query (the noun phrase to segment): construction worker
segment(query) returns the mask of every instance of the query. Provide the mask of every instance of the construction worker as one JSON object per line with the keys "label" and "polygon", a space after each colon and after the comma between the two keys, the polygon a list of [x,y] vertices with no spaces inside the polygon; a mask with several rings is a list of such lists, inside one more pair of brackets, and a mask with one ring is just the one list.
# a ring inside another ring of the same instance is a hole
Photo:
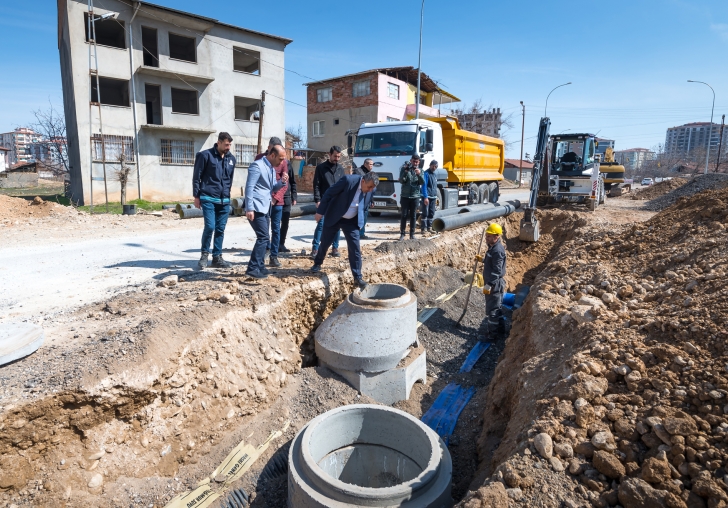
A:
{"label": "construction worker", "polygon": [[420,156],[417,154],[413,154],[410,161],[407,161],[400,169],[399,181],[401,185],[400,196],[401,219],[400,224],[400,241],[405,240],[406,226],[408,219],[410,226],[410,239],[415,239],[415,221],[417,208],[421,197],[421,187],[424,183],[424,179],[420,167]]}
{"label": "construction worker", "polygon": [[487,331],[486,341],[493,342],[501,338],[505,338],[505,321],[502,310],[502,302],[505,290],[506,260],[506,254],[502,239],[503,228],[495,223],[491,223],[486,231],[486,242],[488,250],[485,256],[477,255],[478,261],[483,261],[483,275],[484,287],[483,292],[486,297],[486,309]]}

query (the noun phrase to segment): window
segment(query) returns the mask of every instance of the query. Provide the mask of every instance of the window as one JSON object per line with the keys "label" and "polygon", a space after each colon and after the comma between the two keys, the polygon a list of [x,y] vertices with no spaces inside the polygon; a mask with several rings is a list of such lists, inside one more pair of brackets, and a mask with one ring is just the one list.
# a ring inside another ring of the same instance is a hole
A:
{"label": "window", "polygon": [[173,88],[171,89],[172,101],[172,113],[198,114],[197,90],[185,90]]}
{"label": "window", "polygon": [[370,95],[370,80],[362,81],[353,83],[352,96],[355,97],[359,97],[366,96]]}
{"label": "window", "polygon": [[332,100],[332,90],[331,86],[326,88],[322,88],[317,90],[317,102],[327,102]]}
{"label": "window", "polygon": [[383,132],[372,134],[361,134],[357,137],[356,150],[355,152],[357,156],[389,155],[409,155],[415,153],[417,133],[413,131],[405,131],[403,132]]}
{"label": "window", "polygon": [[388,83],[388,97],[391,98],[399,100],[399,85],[391,83]]}
{"label": "window", "polygon": [[[129,99],[129,81],[111,78],[99,77],[100,96],[100,102],[104,105],[129,107]],[[91,101],[95,103],[99,101],[99,95],[95,76],[90,77],[92,96]]]}
{"label": "window", "polygon": [[193,37],[187,37],[170,33],[169,34],[169,56],[173,59],[196,63],[196,39]]}
{"label": "window", "polygon": [[234,71],[242,72],[260,76],[260,52],[251,50],[246,48],[234,47],[233,50],[233,65]]}
{"label": "window", "polygon": [[189,165],[194,165],[195,154],[193,141],[179,140],[161,139],[161,163],[164,164]]}
{"label": "window", "polygon": [[235,97],[235,120],[258,122],[259,120],[259,99],[239,97]]}
{"label": "window", "polygon": [[314,121],[312,127],[313,137],[323,137],[325,132],[325,122],[323,121]]}
{"label": "window", "polygon": [[427,98],[426,94],[420,94],[420,105],[427,105]]}
{"label": "window", "polygon": [[[126,50],[125,27],[124,22],[116,19],[108,19],[106,20],[96,20],[91,28],[92,31],[95,27],[96,36],[95,38],[97,44]],[[89,32],[88,13],[84,13],[84,23],[86,35],[86,41],[90,43],[93,39],[89,37]]]}
{"label": "window", "polygon": [[122,153],[124,153],[127,162],[134,162],[133,137],[127,136],[103,135],[103,144],[101,134],[96,134],[91,139],[93,146],[94,161],[102,162],[105,158],[105,162],[118,162]]}
{"label": "window", "polygon": [[339,119],[337,118],[335,118],[333,122],[335,126],[336,125],[339,125]]}
{"label": "window", "polygon": [[387,122],[394,122],[401,121],[398,119],[393,117],[389,117],[389,115],[386,119]]}
{"label": "window", "polygon": [[155,67],[159,67],[157,34],[157,30],[152,28],[142,27],[142,37],[143,59],[143,64],[146,66]]}
{"label": "window", "polygon": [[253,162],[256,155],[257,147],[256,145],[242,144],[235,144],[235,154],[236,158],[237,166],[242,167],[247,167]]}
{"label": "window", "polygon": [[146,123],[154,125],[162,125],[161,108],[161,90],[159,85],[145,84],[145,94],[146,116]]}

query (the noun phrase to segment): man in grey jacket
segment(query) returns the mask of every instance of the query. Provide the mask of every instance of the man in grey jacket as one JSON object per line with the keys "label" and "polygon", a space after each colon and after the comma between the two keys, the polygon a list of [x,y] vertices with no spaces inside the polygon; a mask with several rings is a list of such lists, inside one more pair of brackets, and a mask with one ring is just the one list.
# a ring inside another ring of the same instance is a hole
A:
{"label": "man in grey jacket", "polygon": [[245,204],[246,216],[256,234],[257,239],[251,253],[247,271],[247,275],[260,279],[266,278],[269,272],[265,267],[264,257],[269,239],[269,218],[271,203],[271,194],[282,188],[288,182],[288,173],[284,174],[279,182],[276,182],[275,172],[274,168],[280,165],[285,158],[285,149],[278,144],[269,149],[266,156],[254,162],[249,166],[245,194]]}

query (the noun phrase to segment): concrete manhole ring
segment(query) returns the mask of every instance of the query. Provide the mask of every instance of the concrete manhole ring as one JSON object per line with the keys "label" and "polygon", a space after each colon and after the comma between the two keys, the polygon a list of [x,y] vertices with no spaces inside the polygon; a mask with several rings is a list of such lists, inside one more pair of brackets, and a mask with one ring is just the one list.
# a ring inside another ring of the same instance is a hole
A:
{"label": "concrete manhole ring", "polygon": [[351,405],[334,409],[315,418],[300,430],[294,439],[289,453],[288,504],[289,508],[369,506],[373,507],[444,508],[452,506],[451,490],[452,462],[447,448],[435,432],[420,421],[405,412],[385,406],[369,405]]}

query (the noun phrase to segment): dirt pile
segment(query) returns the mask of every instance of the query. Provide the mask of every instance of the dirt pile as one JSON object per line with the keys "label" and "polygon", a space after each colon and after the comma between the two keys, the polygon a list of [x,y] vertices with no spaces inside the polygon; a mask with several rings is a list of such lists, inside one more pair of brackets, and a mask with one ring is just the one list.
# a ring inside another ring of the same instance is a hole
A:
{"label": "dirt pile", "polygon": [[653,198],[650,202],[645,205],[645,208],[649,210],[660,211],[674,204],[681,198],[690,198],[700,192],[707,190],[711,190],[724,188],[728,186],[728,174],[707,174],[693,177],[688,182],[661,196]]}
{"label": "dirt pile", "polygon": [[664,180],[651,186],[645,187],[638,190],[629,196],[630,199],[637,200],[652,200],[671,192],[687,183],[687,180],[682,178],[674,178],[670,180]]}
{"label": "dirt pile", "polygon": [[31,200],[0,195],[0,222],[12,222],[18,220],[36,219],[70,214],[77,215],[77,212],[73,208],[64,206],[54,202],[44,201],[38,197]]}
{"label": "dirt pile", "polygon": [[564,246],[537,279],[525,306],[515,313],[513,329],[488,392],[483,431],[478,443],[481,470],[471,494],[459,505],[471,508],[490,505],[484,499],[498,494],[502,482],[509,500],[536,506],[605,506],[724,507],[728,501],[728,330],[728,292],[724,284],[727,269],[728,190],[704,192],[692,200],[683,200],[646,222],[605,234],[604,229],[584,229]]}

